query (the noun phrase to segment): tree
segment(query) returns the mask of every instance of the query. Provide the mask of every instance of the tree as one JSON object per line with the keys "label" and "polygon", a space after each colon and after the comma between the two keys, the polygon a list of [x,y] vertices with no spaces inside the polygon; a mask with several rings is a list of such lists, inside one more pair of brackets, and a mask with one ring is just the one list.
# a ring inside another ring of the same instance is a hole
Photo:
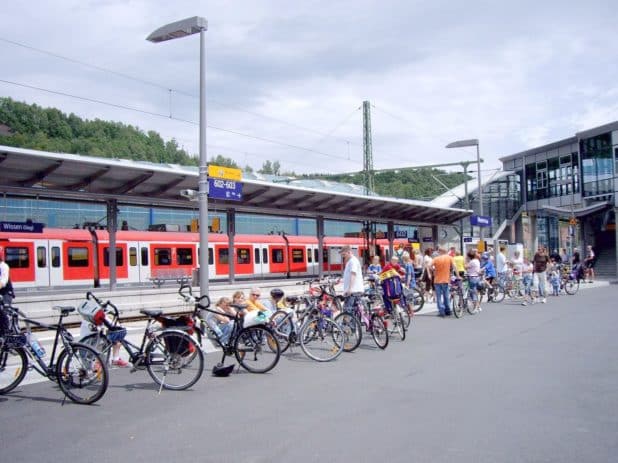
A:
{"label": "tree", "polygon": [[238,164],[232,159],[221,155],[217,155],[216,157],[212,158],[210,164],[227,167],[235,168],[239,168]]}

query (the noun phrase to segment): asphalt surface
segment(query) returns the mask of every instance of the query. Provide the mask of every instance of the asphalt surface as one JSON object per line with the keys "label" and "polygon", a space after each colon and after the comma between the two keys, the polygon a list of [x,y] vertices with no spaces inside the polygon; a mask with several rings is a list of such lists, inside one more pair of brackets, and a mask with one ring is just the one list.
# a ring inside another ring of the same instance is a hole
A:
{"label": "asphalt surface", "polygon": [[218,359],[214,353],[207,356],[207,370],[192,390],[181,392],[159,391],[144,370],[132,374],[126,369],[111,370],[111,385],[103,399],[91,407],[62,402],[62,393],[50,382],[25,385],[0,398],[0,451],[4,462],[38,461],[139,462],[175,461],[250,462],[292,461],[297,462],[618,462],[618,313],[617,308],[618,285],[582,290],[575,296],[550,297],[547,303],[526,307],[514,303],[486,304],[482,313],[459,320],[423,315],[415,317],[409,338],[402,342],[393,338],[385,351],[378,350],[368,338],[355,353],[345,354],[333,363],[320,364],[307,359],[299,349],[283,356],[279,366],[269,374],[256,375],[240,371],[227,378],[210,377],[209,370]]}

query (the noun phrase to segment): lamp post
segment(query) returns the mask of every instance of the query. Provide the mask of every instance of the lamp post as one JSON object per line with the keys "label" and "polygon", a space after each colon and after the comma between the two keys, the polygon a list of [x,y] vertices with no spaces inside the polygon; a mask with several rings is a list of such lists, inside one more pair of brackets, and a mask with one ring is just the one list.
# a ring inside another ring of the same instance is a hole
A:
{"label": "lamp post", "polygon": [[[445,148],[456,148],[463,147],[476,146],[477,158],[477,164],[478,168],[477,172],[478,186],[479,214],[481,216],[483,216],[483,197],[481,181],[481,163],[479,147],[479,139],[469,139],[465,140],[461,140],[450,143]],[[482,242],[484,233],[483,232],[483,227],[479,227],[479,238]]]}
{"label": "lamp post", "polygon": [[148,41],[155,43],[171,40],[199,33],[200,37],[200,107],[199,130],[199,175],[198,186],[200,251],[199,258],[199,264],[200,268],[199,277],[200,295],[207,295],[209,290],[208,269],[208,259],[209,255],[208,242],[208,175],[206,141],[206,103],[205,78],[206,72],[205,39],[205,33],[207,29],[207,19],[196,16],[162,26],[147,37]]}

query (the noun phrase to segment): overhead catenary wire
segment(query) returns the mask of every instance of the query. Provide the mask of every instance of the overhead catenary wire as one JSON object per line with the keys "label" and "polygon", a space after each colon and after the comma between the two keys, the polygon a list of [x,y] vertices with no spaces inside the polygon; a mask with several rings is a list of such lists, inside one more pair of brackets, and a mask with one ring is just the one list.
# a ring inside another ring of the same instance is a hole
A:
{"label": "overhead catenary wire", "polygon": [[[149,111],[120,104],[83,96],[71,94],[69,93],[12,81],[0,78],[0,82],[21,87],[72,98],[117,108],[136,112],[156,117],[164,118],[195,125],[200,125],[197,121],[174,117],[170,117],[170,115]],[[317,154],[324,156],[348,161],[347,156],[340,156],[305,147],[267,138],[244,133],[233,130],[215,126],[208,124],[207,128],[261,141]]]}

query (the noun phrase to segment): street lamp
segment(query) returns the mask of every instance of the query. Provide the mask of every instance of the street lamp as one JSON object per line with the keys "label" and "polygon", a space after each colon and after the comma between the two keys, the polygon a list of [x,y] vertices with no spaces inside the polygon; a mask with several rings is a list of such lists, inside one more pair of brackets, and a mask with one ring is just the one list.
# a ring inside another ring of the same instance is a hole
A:
{"label": "street lamp", "polygon": [[199,264],[200,268],[199,277],[200,295],[207,295],[209,290],[208,268],[209,270],[208,259],[209,255],[208,242],[208,175],[206,143],[206,103],[205,80],[206,70],[205,47],[205,33],[207,29],[207,19],[196,16],[162,26],[147,37],[148,41],[155,43],[171,40],[199,33],[200,37],[200,77],[199,152],[199,177],[198,184],[199,220],[199,229],[200,245]]}
{"label": "street lamp", "polygon": [[[478,183],[479,212],[479,216],[483,216],[483,196],[481,182],[481,162],[479,148],[479,139],[468,139],[466,140],[461,140],[450,143],[445,148],[456,148],[463,147],[476,146],[477,155],[478,175],[477,173]],[[479,227],[479,237],[480,241],[483,241],[483,227]]]}

